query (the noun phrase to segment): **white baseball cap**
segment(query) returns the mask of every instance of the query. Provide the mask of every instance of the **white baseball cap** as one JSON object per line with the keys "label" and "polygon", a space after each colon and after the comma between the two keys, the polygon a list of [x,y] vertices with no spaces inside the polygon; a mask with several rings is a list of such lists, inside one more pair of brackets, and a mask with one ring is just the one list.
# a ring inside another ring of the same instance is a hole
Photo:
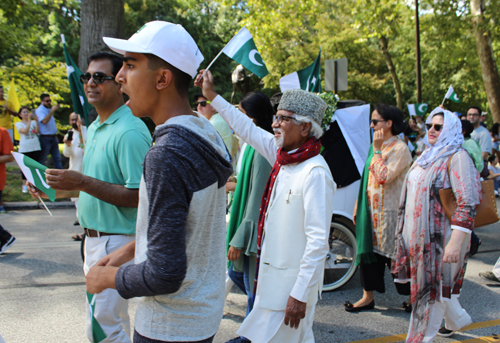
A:
{"label": "white baseball cap", "polygon": [[153,21],[147,23],[127,40],[107,37],[103,37],[103,39],[110,49],[122,55],[126,52],[152,54],[162,59],[178,69],[188,74],[193,78],[197,75],[197,71],[204,58],[193,38],[181,25],[163,21]]}

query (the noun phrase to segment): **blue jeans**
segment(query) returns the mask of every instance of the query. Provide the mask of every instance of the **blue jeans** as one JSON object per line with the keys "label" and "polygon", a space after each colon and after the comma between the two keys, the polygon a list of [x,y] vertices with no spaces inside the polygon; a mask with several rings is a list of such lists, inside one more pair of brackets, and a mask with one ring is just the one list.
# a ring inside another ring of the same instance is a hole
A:
{"label": "blue jeans", "polygon": [[62,169],[61,159],[59,150],[58,141],[55,136],[42,136],[42,134],[39,138],[41,147],[41,151],[40,158],[39,162],[44,165],[49,154],[49,152],[52,157],[54,166],[57,169]]}
{"label": "blue jeans", "polygon": [[247,306],[246,315],[247,317],[253,307],[252,294],[253,281],[253,277],[251,278],[249,274],[249,260],[248,256],[247,256],[242,253],[244,260],[244,273],[234,271],[232,266],[232,262],[228,270],[228,274],[231,279],[234,283],[241,291],[247,295]]}

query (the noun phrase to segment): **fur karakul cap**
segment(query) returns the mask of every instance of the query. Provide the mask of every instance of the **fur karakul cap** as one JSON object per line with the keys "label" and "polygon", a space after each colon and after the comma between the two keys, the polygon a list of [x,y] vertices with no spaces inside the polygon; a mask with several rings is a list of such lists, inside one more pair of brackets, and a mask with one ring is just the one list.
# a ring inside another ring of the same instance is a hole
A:
{"label": "fur karakul cap", "polygon": [[327,104],[317,95],[311,92],[300,89],[290,89],[284,91],[278,106],[278,110],[286,110],[309,118],[321,126],[323,117],[327,107]]}

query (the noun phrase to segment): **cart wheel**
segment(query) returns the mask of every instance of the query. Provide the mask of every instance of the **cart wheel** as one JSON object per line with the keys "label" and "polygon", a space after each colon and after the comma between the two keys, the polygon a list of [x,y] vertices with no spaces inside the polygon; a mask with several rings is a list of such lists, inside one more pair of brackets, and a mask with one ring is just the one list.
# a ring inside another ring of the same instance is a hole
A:
{"label": "cart wheel", "polygon": [[326,258],[323,285],[323,291],[331,291],[339,288],[349,281],[354,274],[357,268],[355,264],[356,254],[356,244],[355,235],[348,225],[340,221],[334,220],[331,224],[331,228],[329,238],[329,251]]}

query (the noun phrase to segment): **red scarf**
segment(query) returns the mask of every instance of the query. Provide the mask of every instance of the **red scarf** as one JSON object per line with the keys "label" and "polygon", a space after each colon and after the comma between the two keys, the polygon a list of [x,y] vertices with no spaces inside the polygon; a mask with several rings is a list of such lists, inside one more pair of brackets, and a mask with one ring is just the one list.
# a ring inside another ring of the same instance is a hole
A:
{"label": "red scarf", "polygon": [[260,260],[262,244],[262,238],[265,216],[269,203],[272,190],[278,174],[282,165],[302,162],[319,154],[321,149],[321,142],[313,136],[304,143],[298,150],[291,154],[285,151],[281,147],[277,152],[277,157],[268,179],[261,203],[258,224],[257,247],[257,262],[254,285],[254,295],[256,294]]}

